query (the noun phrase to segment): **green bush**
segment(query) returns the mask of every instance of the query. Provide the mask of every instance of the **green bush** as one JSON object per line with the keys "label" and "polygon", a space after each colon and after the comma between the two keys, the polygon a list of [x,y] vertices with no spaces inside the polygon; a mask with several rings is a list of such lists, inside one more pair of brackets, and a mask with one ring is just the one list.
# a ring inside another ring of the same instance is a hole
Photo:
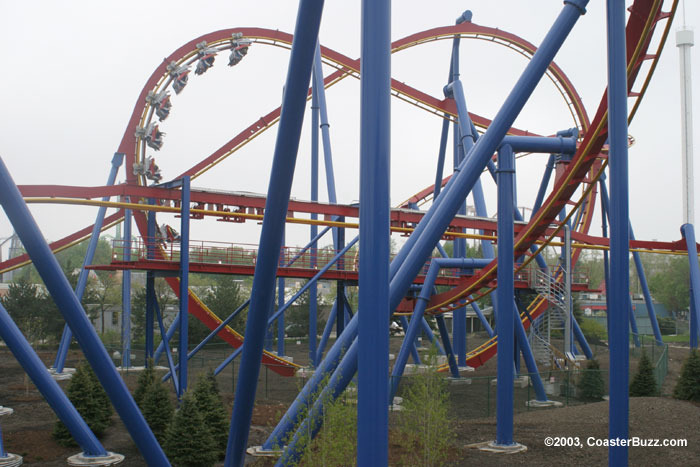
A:
{"label": "green bush", "polygon": [[217,461],[217,451],[209,430],[197,408],[194,396],[191,392],[187,392],[183,395],[180,405],[167,431],[164,449],[172,465],[176,467],[210,467]]}
{"label": "green bush", "polygon": [[[96,436],[101,436],[111,423],[112,406],[106,394],[99,383],[89,364],[86,362],[80,365],[72,377],[66,391],[71,402]],[[75,441],[65,425],[61,421],[56,420],[52,434],[53,438],[60,444],[67,446],[76,446]]]}
{"label": "green bush", "polygon": [[600,367],[596,360],[589,360],[586,368],[583,372],[577,383],[578,395],[581,400],[588,401],[598,401],[602,400],[605,393],[605,383],[601,374]]}
{"label": "green bush", "polygon": [[142,408],[143,401],[145,396],[148,391],[149,386],[156,381],[156,377],[154,367],[154,363],[152,359],[150,359],[147,366],[144,371],[139,374],[137,381],[137,386],[133,393],[133,397],[137,405]]}
{"label": "green bush", "polygon": [[658,395],[657,385],[652,364],[646,353],[643,349],[638,365],[638,369],[631,382],[629,390],[630,397],[637,397],[654,396]]}
{"label": "green bush", "polygon": [[214,372],[210,370],[199,377],[195,386],[193,394],[196,406],[210,432],[216,446],[218,457],[222,458],[225,454],[229,432],[229,420],[228,413],[223,404]]}
{"label": "green bush", "polygon": [[161,381],[157,380],[148,385],[141,403],[141,408],[143,416],[154,434],[160,443],[164,442],[166,438],[166,432],[173,418],[174,408],[170,398],[169,393],[165,385]]}
{"label": "green bush", "polygon": [[689,356],[684,363],[681,372],[680,377],[673,392],[673,397],[677,399],[694,401],[696,402],[700,401],[700,356],[697,349],[692,349]]}
{"label": "green bush", "polygon": [[357,405],[350,402],[343,397],[332,400],[326,400],[321,429],[318,434],[309,445],[300,464],[311,466],[356,466],[357,450]]}
{"label": "green bush", "polygon": [[403,410],[400,419],[400,430],[403,436],[405,457],[404,461],[409,465],[437,466],[444,465],[453,442],[454,434],[450,426],[449,394],[447,390],[447,380],[437,371],[436,357],[437,351],[433,345],[428,358],[428,371],[411,377],[411,383],[404,396]]}

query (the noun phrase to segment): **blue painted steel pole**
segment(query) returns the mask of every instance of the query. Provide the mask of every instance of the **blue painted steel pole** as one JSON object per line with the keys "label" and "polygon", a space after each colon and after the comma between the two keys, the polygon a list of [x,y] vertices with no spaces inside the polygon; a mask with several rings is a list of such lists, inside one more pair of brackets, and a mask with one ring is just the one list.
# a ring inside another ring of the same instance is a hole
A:
{"label": "blue painted steel pole", "polygon": [[338,304],[336,300],[333,304],[327,320],[318,346],[316,355],[313,360],[315,362],[315,366],[320,362],[332,329],[335,323],[335,318],[338,308]]}
{"label": "blue painted steel pole", "polygon": [[[87,284],[89,272],[85,267],[91,264],[99,242],[99,238],[107,208],[106,206],[101,206],[98,211],[82,267],[78,279],[76,287],[76,294],[81,301]],[[53,366],[57,373],[62,373],[72,337],[71,329],[66,325],[64,328],[63,333],[55,361]],[[111,167],[106,186],[110,186],[114,185],[119,167],[123,164],[124,153],[115,153],[111,162]],[[102,201],[109,201],[109,197],[102,197]]]}
{"label": "blue painted steel pole", "polygon": [[260,241],[260,248],[254,278],[245,337],[246,344],[242,354],[225,462],[226,467],[237,467],[243,465],[256,391],[268,314],[274,295],[274,280],[277,271],[279,251],[282,244],[282,234],[287,212],[301,132],[306,101],[323,6],[323,0],[300,0],[282,105],[282,110],[275,147]]}
{"label": "blue painted steel pole", "polygon": [[168,461],[121,378],[81,305],[29,211],[4,163],[0,157],[0,184],[3,188],[0,192],[0,202],[55,302],[73,332],[85,355],[139,450],[150,465],[169,465]]}
{"label": "blue painted steel pole", "polygon": [[[655,338],[657,345],[663,345],[663,342],[658,322],[649,288],[639,252],[634,251],[632,254],[634,261],[637,274],[645,301],[646,308]],[[633,229],[630,222],[629,232],[631,241],[635,240]]]}
{"label": "blue painted steel pole", "polygon": [[188,309],[189,287],[189,255],[190,223],[190,177],[186,176],[182,178],[181,193],[181,211],[180,256],[180,277],[179,292],[180,296],[179,309],[180,318],[179,327],[179,346],[178,350],[179,358],[179,382],[178,386],[179,392],[178,396],[182,396],[187,389],[188,375],[188,328],[189,314]]}
{"label": "blue painted steel pole", "polygon": [[510,146],[501,146],[498,155],[498,251],[497,290],[498,302],[504,308],[498,313],[497,326],[498,339],[497,370],[498,383],[497,388],[497,435],[496,444],[504,446],[513,445],[513,363],[512,358],[514,351],[514,321],[507,318],[512,312],[514,291],[513,246],[514,232],[512,182],[514,170],[514,155]]}
{"label": "blue painted steel pole", "polygon": [[691,291],[690,300],[691,307],[690,320],[690,348],[698,348],[698,336],[700,329],[699,327],[700,321],[697,314],[700,309],[700,267],[698,264],[698,255],[693,224],[684,224],[681,228],[681,232],[686,242],[686,246],[688,253]]}
{"label": "blue painted steel pole", "polygon": [[[127,368],[131,366],[131,271],[126,269],[122,271],[122,362],[122,367]],[[124,261],[131,261],[132,214],[131,209],[126,209],[124,217],[123,242],[124,253],[123,257]]]}
{"label": "blue painted steel pole", "polygon": [[[320,114],[318,106],[318,87],[323,85],[323,81],[319,84],[315,78],[315,73],[312,78],[312,103],[311,107],[312,111],[311,140],[311,179],[310,194],[312,202],[317,202],[319,197],[318,193],[319,136],[319,122]],[[316,359],[317,337],[317,283],[313,283],[309,291],[309,357],[310,365],[315,368],[317,363]],[[317,262],[317,249],[315,244],[311,246],[310,255],[310,266],[312,269],[316,268]],[[313,223],[310,227],[310,239],[313,240],[318,234],[318,226]],[[312,212],[311,217],[312,221],[318,219],[318,215]],[[317,45],[317,51],[321,47]]]}
{"label": "blue painted steel pole", "polygon": [[[173,336],[179,327],[180,315],[178,311],[173,321],[166,332],[165,340],[170,342]],[[157,364],[164,350],[164,341],[161,341],[156,349],[154,353],[154,362]]]}
{"label": "blue painted steel pole", "polygon": [[[631,300],[629,303],[629,318],[632,335],[635,347],[640,347],[641,345],[635,314],[633,310]],[[609,211],[609,198],[607,188],[605,182],[605,174],[603,174],[600,180],[601,193],[603,213],[605,216]],[[658,325],[653,307],[653,304],[650,309],[651,297],[649,294],[649,302],[647,302],[647,308],[650,320],[653,329],[655,323],[658,330]],[[638,265],[636,264],[639,257],[638,252],[632,252],[641,282],[641,278],[644,274],[643,269],[641,266],[641,259]],[[630,235],[630,239],[633,240],[634,236],[630,221],[629,229]],[[606,303],[608,298],[607,289],[608,283],[606,281]],[[604,251],[604,259],[607,259],[607,251]],[[603,231],[604,236],[607,236],[606,230]],[[644,276],[644,284],[646,284],[646,279]],[[640,269],[642,272],[640,276],[639,273]],[[604,225],[604,230],[608,227]]]}
{"label": "blue painted steel pole", "polygon": [[329,122],[327,112],[327,108],[322,68],[320,46],[317,42],[314,60],[313,76],[316,84],[312,88],[317,90],[317,95],[320,118],[320,125],[322,140],[327,187],[329,201],[332,205],[337,203],[332,154],[332,149],[330,139]]}
{"label": "blue painted steel pole", "polygon": [[[37,388],[83,450],[86,455],[95,456],[106,456],[106,451],[57,383],[46,370],[45,366],[10,316],[6,309],[0,303],[0,336]],[[0,459],[4,454],[0,452]]]}
{"label": "blue painted steel pole", "polygon": [[[607,0],[608,69],[608,123],[610,182],[610,255],[611,259],[610,320],[609,340],[610,350],[610,368],[609,439],[627,439],[629,435],[629,326],[629,219],[627,98],[626,46],[625,29],[625,2],[621,0]],[[609,466],[628,465],[628,446],[609,446]]]}
{"label": "blue painted steel pole", "polygon": [[[147,271],[146,276],[146,298],[145,329],[145,342],[144,363],[145,367],[149,365],[149,361],[153,355],[154,339],[154,309],[156,300],[155,289],[155,273],[152,271]],[[149,211],[147,215],[147,259],[155,259],[155,253],[157,241],[156,236],[156,220],[154,211]],[[155,199],[149,199],[148,204],[155,204]]]}
{"label": "blue painted steel pole", "polygon": [[388,466],[388,390],[389,316],[391,311],[389,303],[390,211],[390,139],[391,1],[387,0],[362,0],[361,79],[360,176],[360,236],[358,328],[358,390],[357,465]]}
{"label": "blue painted steel pole", "polygon": [[436,319],[443,344],[446,353],[448,364],[452,377],[456,378],[460,377],[458,366],[455,357],[450,340],[446,324],[443,315],[437,315]]}

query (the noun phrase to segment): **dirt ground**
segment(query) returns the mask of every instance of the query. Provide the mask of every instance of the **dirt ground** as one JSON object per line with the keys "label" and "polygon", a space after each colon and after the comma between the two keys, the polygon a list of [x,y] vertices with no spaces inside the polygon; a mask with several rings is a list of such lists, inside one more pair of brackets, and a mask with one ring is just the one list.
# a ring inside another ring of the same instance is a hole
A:
{"label": "dirt ground", "polygon": [[[454,431],[458,439],[450,465],[607,465],[607,447],[588,446],[587,442],[607,438],[608,403],[604,402],[583,405],[554,393],[551,397],[569,406],[552,409],[528,409],[524,402],[535,397],[531,386],[516,389],[514,439],[528,448],[526,452],[510,455],[486,453],[470,447],[470,445],[495,439],[496,431],[495,408],[495,387],[490,381],[497,371],[493,360],[469,376],[472,384],[449,385]],[[686,439],[687,447],[630,447],[630,465],[694,465],[700,457],[700,407],[690,403],[673,400],[668,396],[672,391],[689,349],[678,346],[669,349],[669,371],[660,397],[630,399],[630,435],[646,439]],[[5,450],[24,456],[25,465],[50,466],[64,465],[67,457],[77,453],[80,449],[61,447],[50,436],[56,417],[6,347],[0,347],[0,405],[13,408],[14,414],[0,418]],[[305,381],[299,378],[284,378],[267,369],[262,369],[258,384],[258,395],[249,440],[250,445],[261,445]],[[116,414],[114,423],[101,440],[106,449],[126,455],[125,466],[142,466],[146,464]],[[220,362],[229,349],[207,350],[200,360],[192,360],[191,373],[194,379],[197,373]],[[220,373],[218,380],[227,408],[231,409],[237,366]],[[577,437],[582,447],[546,447],[546,437]],[[303,364],[307,361],[306,345],[291,342],[286,353],[294,356],[294,361]],[[594,349],[603,369],[608,367],[608,356],[604,346]],[[83,358],[78,351],[71,351],[68,366],[75,366]],[[132,372],[124,376],[128,386],[133,389],[138,374]],[[39,353],[47,364],[54,357],[54,351]],[[559,374],[542,371],[543,379],[560,378]],[[392,351],[397,351],[400,339],[392,339]],[[470,349],[479,343],[477,339],[469,342]],[[267,465],[257,460],[254,465]],[[635,367],[635,353],[631,366]]]}

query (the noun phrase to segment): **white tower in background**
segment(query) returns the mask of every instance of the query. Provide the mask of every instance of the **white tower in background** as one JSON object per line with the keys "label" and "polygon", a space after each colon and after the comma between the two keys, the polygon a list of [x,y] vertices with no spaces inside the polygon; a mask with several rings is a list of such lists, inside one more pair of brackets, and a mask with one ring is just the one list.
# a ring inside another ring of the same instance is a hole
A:
{"label": "white tower in background", "polygon": [[694,43],[694,34],[692,30],[686,27],[685,22],[682,28],[676,32],[676,44],[680,52],[681,106],[682,145],[683,197],[683,224],[694,224],[694,192],[693,159],[692,122],[691,59],[690,50]]}

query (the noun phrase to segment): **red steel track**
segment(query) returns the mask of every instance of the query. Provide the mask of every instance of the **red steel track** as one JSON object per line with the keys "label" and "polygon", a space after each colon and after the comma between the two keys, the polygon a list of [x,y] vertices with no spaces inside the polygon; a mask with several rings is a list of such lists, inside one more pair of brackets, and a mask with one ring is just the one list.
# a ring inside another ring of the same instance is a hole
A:
{"label": "red steel track", "polygon": [[[595,183],[607,163],[603,148],[607,133],[607,95],[603,96],[591,125],[581,100],[568,79],[556,65],[552,64],[547,74],[564,97],[583,138],[574,157],[555,181],[554,188],[541,208],[528,223],[516,224],[515,257],[522,256],[533,244],[551,241],[561,227],[551,227],[563,206],[567,205],[580,187],[584,194],[572,204],[582,205],[573,234],[574,241],[587,244],[607,246],[607,239],[587,235],[595,206]],[[217,31],[194,39],[173,52],[151,75],[138,98],[118,150],[125,154],[127,185],[108,187],[20,186],[21,193],[30,201],[71,203],[109,196],[129,196],[133,199],[154,198],[160,200],[158,204],[177,208],[180,197],[179,191],[144,186],[131,170],[132,165],[142,158],[144,143],[135,136],[135,129],[149,121],[152,109],[145,103],[149,90],[164,90],[170,83],[165,65],[173,61],[183,65],[194,56],[197,43],[217,44],[230,40],[232,33],[238,32],[257,43],[289,48],[293,37],[283,32],[259,28],[241,28]],[[634,0],[626,30],[629,98],[636,99],[629,117],[634,115],[652,74],[669,30],[678,0],[673,0],[670,12],[662,12],[663,0]],[[191,198],[194,204],[193,217],[212,216],[235,222],[263,218],[265,197],[218,192],[192,191]],[[527,57],[537,50],[532,44],[506,32],[469,23],[430,29],[392,43],[393,52],[436,40],[451,39],[456,35],[509,45]],[[480,273],[460,280],[455,288],[432,297],[428,310],[433,313],[447,312],[469,295],[481,296],[493,287],[496,273],[496,260]],[[213,153],[183,173],[194,178],[210,169],[276,123],[281,112],[278,107],[259,119]],[[439,99],[392,79],[392,95],[438,115],[453,119],[456,114],[454,103],[451,99]],[[358,217],[357,207],[290,200],[288,222],[294,222],[294,212],[321,214],[329,225],[333,216]],[[337,70],[323,80],[327,88],[348,76],[359,77],[360,62],[322,46],[323,60]],[[446,238],[463,229],[483,230],[487,236],[497,231],[495,221],[488,219],[456,217],[446,232]],[[188,298],[190,313],[212,329],[222,322],[191,291]],[[407,234],[422,216],[421,212],[397,209],[392,211],[392,230]],[[468,364],[476,368],[496,353],[495,339],[469,354]],[[297,366],[266,352],[262,361],[279,374],[292,375]],[[676,251],[685,250],[679,242],[659,242],[631,241],[631,247]],[[56,251],[74,244],[90,235],[91,225],[50,245]],[[658,22],[667,20],[657,51],[649,55],[648,49]],[[642,65],[647,60],[653,61],[640,92],[632,91]],[[219,335],[236,348],[242,345],[242,337],[227,326]],[[0,273],[27,263],[28,257],[23,256],[0,263]],[[145,211],[133,210],[141,235],[146,236]],[[535,318],[546,309],[546,303],[540,299],[530,306],[530,317]],[[486,128],[491,121],[478,115],[469,114],[477,126]],[[410,201],[423,200],[432,193],[432,186],[415,195]],[[124,217],[122,210],[105,220],[105,225],[112,225]],[[167,278],[176,294],[179,290],[177,278]],[[519,135],[535,135],[513,127],[509,133]],[[576,249],[575,260],[582,250]]]}

